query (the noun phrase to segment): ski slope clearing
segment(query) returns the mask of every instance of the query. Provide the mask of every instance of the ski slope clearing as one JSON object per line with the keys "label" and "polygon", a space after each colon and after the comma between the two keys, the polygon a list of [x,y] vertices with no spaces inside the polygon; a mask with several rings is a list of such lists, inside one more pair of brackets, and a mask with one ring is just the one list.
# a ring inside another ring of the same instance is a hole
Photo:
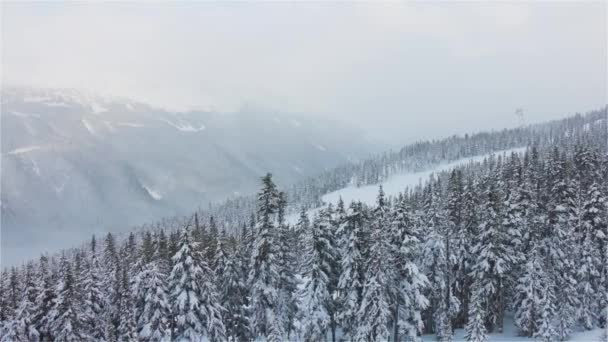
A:
{"label": "ski slope clearing", "polygon": [[[433,168],[424,171],[396,174],[390,177],[385,181],[378,184],[362,186],[358,187],[354,185],[323,195],[322,199],[325,204],[329,204],[336,205],[341,197],[345,204],[354,201],[360,201],[366,204],[371,205],[375,204],[378,193],[378,187],[382,185],[384,193],[388,196],[395,196],[402,192],[407,188],[413,187],[424,181],[434,174],[444,171],[448,171],[454,168],[466,165],[470,163],[480,162],[492,155],[508,155],[512,153],[517,153],[521,154],[526,151],[526,147],[516,148],[498,151],[490,154],[486,154],[457,160],[449,163],[440,164]],[[297,223],[299,219],[299,214],[291,214],[286,217],[286,222],[293,225]],[[307,211],[308,216],[312,220],[314,216],[321,208],[315,208]]]}
{"label": "ski slope clearing", "polygon": [[387,196],[395,196],[402,192],[407,188],[412,188],[424,181],[434,174],[449,170],[475,162],[480,162],[492,155],[508,155],[514,152],[520,154],[525,152],[527,148],[523,147],[499,151],[490,154],[461,159],[448,163],[438,165],[434,168],[420,172],[396,174],[380,184],[357,187],[353,185],[327,194],[321,198],[326,203],[336,204],[341,197],[346,204],[352,201],[359,201],[371,205],[375,203],[378,192],[379,185],[382,185],[384,191]]}

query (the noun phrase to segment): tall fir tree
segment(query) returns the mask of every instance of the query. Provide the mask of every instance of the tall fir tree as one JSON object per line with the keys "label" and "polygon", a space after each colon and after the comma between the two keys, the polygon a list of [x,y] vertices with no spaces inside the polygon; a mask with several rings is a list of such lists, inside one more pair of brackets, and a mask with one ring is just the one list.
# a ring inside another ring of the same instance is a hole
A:
{"label": "tall fir tree", "polygon": [[60,279],[56,289],[56,296],[53,308],[51,312],[52,321],[50,325],[50,334],[55,341],[82,341],[88,338],[84,330],[83,316],[76,302],[75,284],[73,272],[71,263],[65,253],[61,256],[60,267]]}
{"label": "tall fir tree", "polygon": [[341,271],[339,279],[337,292],[341,307],[341,311],[338,315],[338,320],[343,330],[344,336],[351,339],[355,338],[356,333],[356,329],[358,325],[357,314],[361,300],[361,294],[363,286],[362,282],[365,269],[362,250],[362,245],[365,243],[362,232],[365,221],[365,216],[362,203],[357,203],[353,202],[351,204],[341,228],[343,240],[340,244],[341,246]]}
{"label": "tall fir tree", "polygon": [[217,341],[222,341],[226,339],[225,327],[222,321],[222,315],[224,308],[220,305],[217,292],[214,283],[212,272],[203,256],[196,253],[188,229],[184,229],[181,233],[178,252],[172,257],[173,265],[169,280],[169,297],[172,304],[172,314],[174,318],[172,340],[199,340],[204,337]]}
{"label": "tall fir tree", "polygon": [[250,303],[252,314],[251,323],[254,334],[258,336],[264,336],[270,341],[281,341],[286,337],[284,317],[281,316],[280,267],[279,245],[277,239],[278,234],[275,220],[278,207],[278,192],[270,174],[262,178],[262,189],[258,194],[258,219],[252,251],[248,281],[251,290]]}
{"label": "tall fir tree", "polygon": [[332,280],[335,276],[335,248],[332,237],[331,216],[329,209],[323,209],[304,236],[305,246],[304,252],[303,275],[306,280],[300,295],[302,318],[302,328],[304,340],[309,341],[325,340],[330,329],[333,300],[332,295]]}
{"label": "tall fir tree", "polygon": [[356,335],[358,340],[387,340],[390,335],[388,324],[391,318],[391,312],[389,308],[391,300],[390,280],[393,279],[393,269],[389,262],[390,253],[389,238],[389,232],[390,230],[388,218],[387,205],[382,188],[380,187],[377,199],[377,205],[373,213],[370,257],[367,264],[360,307],[357,313],[358,326]]}

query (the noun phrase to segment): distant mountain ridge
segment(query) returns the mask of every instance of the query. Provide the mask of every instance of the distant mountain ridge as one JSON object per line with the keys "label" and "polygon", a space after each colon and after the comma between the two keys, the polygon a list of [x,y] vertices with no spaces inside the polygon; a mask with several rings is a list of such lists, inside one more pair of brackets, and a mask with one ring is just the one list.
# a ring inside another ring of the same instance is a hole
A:
{"label": "distant mountain ridge", "polygon": [[200,112],[171,112],[127,99],[106,97],[73,90],[55,89],[3,88],[1,117],[2,129],[2,224],[4,249],[27,242],[51,246],[50,239],[66,246],[87,236],[93,231],[106,230],[117,231],[164,217],[184,214],[206,203],[256,190],[259,176],[271,170],[283,184],[290,184],[342,163],[365,157],[384,148],[381,143],[351,138],[364,136],[359,129],[332,122],[315,122],[302,118],[260,111],[229,113]]}

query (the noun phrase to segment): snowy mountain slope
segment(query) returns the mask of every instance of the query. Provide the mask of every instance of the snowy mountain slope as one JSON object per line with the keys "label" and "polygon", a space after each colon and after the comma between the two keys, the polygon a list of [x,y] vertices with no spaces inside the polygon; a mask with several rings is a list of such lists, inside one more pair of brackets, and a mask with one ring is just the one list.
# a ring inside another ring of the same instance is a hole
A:
{"label": "snowy mountain slope", "polygon": [[512,153],[522,153],[526,151],[526,147],[517,148],[499,151],[489,154],[466,158],[451,162],[438,165],[430,169],[424,171],[409,173],[404,173],[393,175],[387,180],[375,185],[370,185],[358,187],[353,185],[327,194],[322,197],[323,202],[328,203],[336,204],[340,197],[346,203],[353,201],[359,201],[371,205],[375,203],[378,193],[378,187],[381,185],[384,191],[387,196],[395,196],[402,192],[408,188],[412,188],[426,181],[432,174],[436,174],[445,171],[449,171],[457,167],[471,163],[480,162],[492,155],[498,156],[501,155],[509,155]]}
{"label": "snowy mountain slope", "polygon": [[[322,200],[325,205],[330,204],[335,205],[339,202],[340,198],[346,203],[354,201],[360,201],[365,204],[370,205],[374,205],[377,199],[379,186],[382,186],[384,192],[387,197],[396,196],[407,189],[411,189],[428,180],[431,175],[436,174],[472,163],[480,162],[491,156],[505,156],[514,153],[522,154],[526,151],[527,147],[520,147],[472,157],[461,159],[447,163],[443,163],[423,171],[415,172],[406,172],[393,175],[386,180],[377,184],[361,186],[352,185],[326,194],[322,196]],[[286,219],[290,224],[296,224],[299,218],[299,213],[294,213],[287,216]],[[312,220],[314,216],[322,207],[307,210],[310,219]]]}
{"label": "snowy mountain slope", "polygon": [[128,230],[132,226],[187,213],[211,201],[219,201],[236,193],[249,193],[255,191],[260,176],[271,170],[285,184],[293,183],[341,163],[360,158],[380,150],[381,146],[368,141],[352,142],[349,137],[360,134],[358,130],[331,122],[314,122],[261,111],[251,111],[228,114],[207,112],[170,112],[125,99],[104,97],[71,90],[4,88],[2,92],[1,122],[3,255],[8,261],[15,246],[23,243],[40,244],[30,250],[60,245],[64,247],[87,238],[93,232]]}

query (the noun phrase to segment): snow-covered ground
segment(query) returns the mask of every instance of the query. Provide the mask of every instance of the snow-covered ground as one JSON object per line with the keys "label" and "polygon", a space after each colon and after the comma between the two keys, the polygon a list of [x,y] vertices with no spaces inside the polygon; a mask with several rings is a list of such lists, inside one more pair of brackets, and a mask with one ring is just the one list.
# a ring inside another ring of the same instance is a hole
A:
{"label": "snow-covered ground", "polygon": [[[530,342],[535,340],[529,337],[519,336],[512,317],[506,316],[504,323],[504,332],[501,334],[496,333],[488,334],[487,342],[523,342],[525,341]],[[601,342],[602,333],[602,329],[598,328],[590,331],[579,331],[573,332],[568,341],[579,342]],[[460,341],[466,341],[464,329],[456,329],[454,333],[453,341],[457,342]],[[423,341],[428,342],[435,341],[437,340],[435,335],[423,335]]]}
{"label": "snow-covered ground", "polygon": [[197,127],[196,127],[189,123],[185,122],[175,122],[175,123],[168,120],[160,119],[164,122],[180,131],[187,132],[199,132],[205,130],[206,126],[202,124]]}
{"label": "snow-covered ground", "polygon": [[153,199],[158,201],[162,199],[162,196],[160,192],[149,187],[144,185],[143,187],[146,191]]}
{"label": "snow-covered ground", "polygon": [[83,118],[82,117],[82,121],[81,119],[83,125],[92,135],[96,135],[97,134],[96,131],[90,122]]}
{"label": "snow-covered ground", "polygon": [[[389,196],[395,196],[402,192],[407,188],[413,187],[429,178],[432,174],[450,170],[456,167],[462,166],[472,162],[479,162],[491,155],[487,154],[468,158],[464,158],[453,162],[441,164],[431,169],[419,172],[396,174],[380,184],[357,187],[353,185],[327,194],[321,198],[326,203],[336,204],[341,197],[346,204],[352,201],[360,201],[370,205],[375,203],[378,192],[379,185],[382,185],[384,193]],[[514,148],[495,152],[494,155],[510,155],[512,152],[521,153],[525,152],[526,148]]]}
{"label": "snow-covered ground", "polygon": [[[379,186],[382,185],[384,193],[388,196],[395,196],[402,192],[407,188],[413,187],[426,180],[433,174],[450,170],[456,167],[463,166],[473,162],[480,162],[491,155],[509,155],[513,152],[522,154],[526,151],[526,147],[516,148],[498,151],[493,153],[460,159],[449,163],[443,163],[425,171],[400,173],[391,176],[385,181],[378,184],[362,186],[358,187],[354,185],[323,195],[322,199],[324,203],[336,205],[341,197],[346,205],[353,201],[359,201],[372,206],[376,200]],[[286,221],[290,224],[296,224],[299,218],[299,214],[291,214],[286,217]],[[321,208],[314,208],[307,212],[311,219]]]}
{"label": "snow-covered ground", "polygon": [[[444,163],[430,169],[424,171],[395,174],[385,181],[378,184],[358,187],[353,185],[321,196],[324,203],[336,205],[341,197],[347,206],[351,201],[359,201],[372,206],[376,200],[379,186],[383,185],[383,190],[387,196],[395,196],[406,189],[415,186],[424,181],[431,175],[473,162],[479,162],[491,155],[508,155],[513,152],[522,153],[526,152],[526,147],[520,147],[511,149],[498,151],[494,153],[466,158],[461,159],[448,163]],[[296,224],[299,219],[299,213],[287,215],[286,222],[290,224]],[[321,208],[315,208],[306,211],[311,221],[314,216]]]}
{"label": "snow-covered ground", "polygon": [[42,148],[42,146],[36,146],[29,146],[15,149],[7,153],[10,155],[16,155],[30,152],[38,150]]}

